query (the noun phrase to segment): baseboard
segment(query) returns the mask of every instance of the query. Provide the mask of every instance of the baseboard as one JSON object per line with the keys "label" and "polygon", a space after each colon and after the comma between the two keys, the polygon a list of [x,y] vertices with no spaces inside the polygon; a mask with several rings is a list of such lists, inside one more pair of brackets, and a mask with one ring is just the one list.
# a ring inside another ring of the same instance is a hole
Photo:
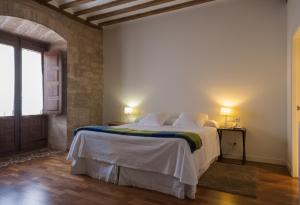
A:
{"label": "baseboard", "polygon": [[[247,155],[247,161],[251,161],[265,163],[271,164],[282,165],[287,166],[287,161],[283,159],[272,158],[268,158],[259,156],[251,155]],[[242,157],[238,155],[226,154],[224,154],[224,157],[227,158],[237,159],[241,159]]]}
{"label": "baseboard", "polygon": [[287,164],[286,165],[288,169],[288,171],[290,174],[291,176],[292,174],[292,166],[290,161],[288,160],[287,159]]}

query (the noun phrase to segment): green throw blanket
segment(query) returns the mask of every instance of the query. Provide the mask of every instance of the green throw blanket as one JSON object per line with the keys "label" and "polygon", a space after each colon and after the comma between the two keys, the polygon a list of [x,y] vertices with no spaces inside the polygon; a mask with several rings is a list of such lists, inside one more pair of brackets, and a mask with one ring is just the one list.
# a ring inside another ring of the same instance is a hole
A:
{"label": "green throw blanket", "polygon": [[144,137],[165,138],[178,138],[183,139],[188,143],[192,153],[196,150],[200,148],[202,146],[202,142],[200,137],[198,134],[191,132],[187,132],[167,131],[156,131],[142,130],[138,130],[126,128],[116,128],[104,126],[84,126],[86,127],[82,127],[75,129],[74,134],[74,136],[80,131],[84,130],[87,131],[101,132],[106,133],[123,135],[140,137]]}

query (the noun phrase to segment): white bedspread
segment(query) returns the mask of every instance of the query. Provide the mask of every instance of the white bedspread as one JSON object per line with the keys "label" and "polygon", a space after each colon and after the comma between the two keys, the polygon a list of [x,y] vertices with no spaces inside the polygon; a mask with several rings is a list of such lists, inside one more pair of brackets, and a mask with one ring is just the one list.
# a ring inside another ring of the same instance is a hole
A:
{"label": "white bedspread", "polygon": [[194,186],[198,184],[198,179],[203,172],[207,169],[213,159],[214,160],[219,154],[219,143],[216,130],[215,128],[208,127],[204,127],[197,129],[179,129],[171,126],[153,127],[142,127],[135,124],[128,124],[118,127],[123,127],[142,130],[175,131],[186,131],[198,133],[200,135],[203,144],[201,148],[192,154],[189,145],[184,139],[166,138],[159,138],[141,137],[86,131],[81,131],[75,136],[68,155],[67,159],[76,162],[76,159],[81,158],[91,159],[118,165],[119,166],[141,170],[154,172],[163,174],[173,176],[179,179],[181,183]]}

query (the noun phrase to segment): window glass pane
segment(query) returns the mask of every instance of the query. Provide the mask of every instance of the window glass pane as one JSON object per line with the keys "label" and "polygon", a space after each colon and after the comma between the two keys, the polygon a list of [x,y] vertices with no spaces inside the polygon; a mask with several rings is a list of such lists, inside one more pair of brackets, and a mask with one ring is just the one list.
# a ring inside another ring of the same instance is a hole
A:
{"label": "window glass pane", "polygon": [[42,64],[42,53],[26,49],[22,49],[22,115],[38,115],[43,113],[43,85]]}
{"label": "window glass pane", "polygon": [[14,47],[8,45],[0,44],[0,116],[13,116],[14,114],[14,94],[15,73],[14,52]]}

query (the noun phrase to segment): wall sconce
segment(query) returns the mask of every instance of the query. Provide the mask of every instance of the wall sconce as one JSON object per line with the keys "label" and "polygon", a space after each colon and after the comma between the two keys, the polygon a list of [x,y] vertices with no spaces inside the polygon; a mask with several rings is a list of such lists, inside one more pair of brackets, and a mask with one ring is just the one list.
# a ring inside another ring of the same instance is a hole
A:
{"label": "wall sconce", "polygon": [[225,116],[225,118],[224,127],[227,128],[228,126],[228,116],[232,116],[233,112],[232,108],[226,107],[221,107],[220,114],[224,116]]}

